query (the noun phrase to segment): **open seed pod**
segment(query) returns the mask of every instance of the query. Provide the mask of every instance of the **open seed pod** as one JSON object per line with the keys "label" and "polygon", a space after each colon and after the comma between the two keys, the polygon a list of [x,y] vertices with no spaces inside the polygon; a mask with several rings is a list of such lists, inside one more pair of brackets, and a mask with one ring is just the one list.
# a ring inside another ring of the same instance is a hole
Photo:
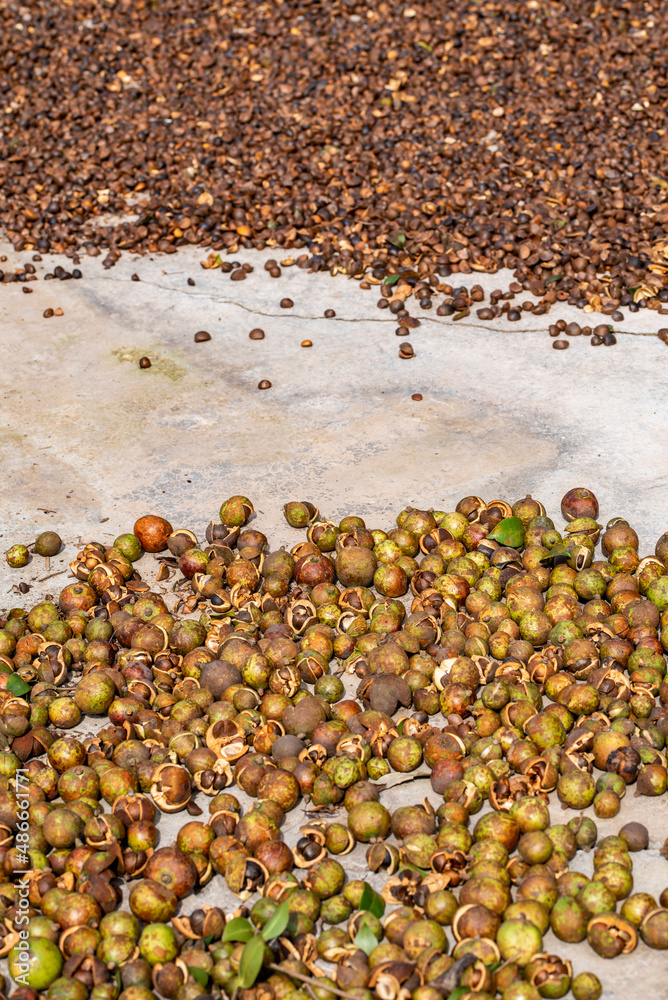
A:
{"label": "open seed pod", "polygon": [[192,795],[192,791],[190,775],[185,768],[172,764],[164,764],[159,766],[154,774],[154,779],[151,789],[151,796],[158,807],[164,812],[177,812],[185,808]]}

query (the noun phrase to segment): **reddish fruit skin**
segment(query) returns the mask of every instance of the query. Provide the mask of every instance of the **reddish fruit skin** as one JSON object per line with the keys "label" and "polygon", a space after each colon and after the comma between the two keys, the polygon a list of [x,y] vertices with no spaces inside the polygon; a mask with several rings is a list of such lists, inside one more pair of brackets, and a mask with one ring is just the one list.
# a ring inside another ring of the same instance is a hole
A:
{"label": "reddish fruit skin", "polygon": [[182,899],[191,892],[197,882],[197,870],[190,857],[177,848],[166,847],[158,850],[151,857],[146,868],[145,877],[171,889],[178,898]]}
{"label": "reddish fruit skin", "polygon": [[586,488],[578,487],[568,491],[562,499],[561,504],[561,509],[562,515],[566,521],[571,521],[581,517],[588,517],[596,519],[599,513],[599,507],[597,499],[592,491]]}
{"label": "reddish fruit skin", "polygon": [[165,519],[157,515],[150,514],[139,518],[135,523],[133,530],[134,534],[139,540],[144,550],[152,553],[164,550],[167,546],[167,541],[173,530],[172,525]]}

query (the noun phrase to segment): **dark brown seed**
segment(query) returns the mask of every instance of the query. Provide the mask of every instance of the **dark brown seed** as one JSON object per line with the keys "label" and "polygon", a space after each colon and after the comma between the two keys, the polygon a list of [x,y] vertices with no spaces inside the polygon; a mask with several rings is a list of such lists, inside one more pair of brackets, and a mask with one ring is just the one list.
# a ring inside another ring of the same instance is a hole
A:
{"label": "dark brown seed", "polygon": [[142,369],[147,369],[151,367],[151,360],[146,355],[139,360],[139,367]]}
{"label": "dark brown seed", "polygon": [[421,393],[415,393],[410,397],[415,401],[420,401],[424,398],[423,397]]}
{"label": "dark brown seed", "polygon": [[248,337],[252,340],[261,340],[265,338],[265,334],[263,330],[259,328],[254,328],[256,329],[251,330]]}
{"label": "dark brown seed", "polygon": [[268,389],[272,387],[272,383],[268,380],[264,379],[266,380],[261,380],[258,384],[258,389],[263,390],[264,390]]}
{"label": "dark brown seed", "polygon": [[490,320],[494,318],[495,314],[493,309],[488,307],[484,307],[476,311],[477,317],[482,320]]}
{"label": "dark brown seed", "polygon": [[196,283],[194,279],[189,277],[187,280],[187,284],[191,287],[196,285]]}
{"label": "dark brown seed", "polygon": [[603,338],[603,342],[605,346],[611,346],[616,344],[617,340],[613,332],[614,331],[607,331]]}
{"label": "dark brown seed", "polygon": [[281,269],[278,267],[274,267],[269,270],[270,277],[275,278],[279,278],[281,275]]}
{"label": "dark brown seed", "polygon": [[301,342],[301,347],[304,348],[309,348],[313,346],[311,340],[306,339]]}
{"label": "dark brown seed", "polygon": [[668,344],[668,328],[663,328],[658,331],[657,335],[664,343]]}
{"label": "dark brown seed", "polygon": [[600,324],[593,328],[593,335],[603,338],[609,331],[608,325],[604,324]]}
{"label": "dark brown seed", "polygon": [[403,359],[408,359],[414,357],[414,349],[410,343],[406,341],[401,344],[399,348],[399,357]]}
{"label": "dark brown seed", "polygon": [[596,335],[592,335],[590,342],[593,346],[599,346],[604,343],[603,342],[603,338]]}
{"label": "dark brown seed", "polygon": [[508,311],[507,318],[510,321],[518,321],[521,317],[521,312],[517,309],[511,309]]}
{"label": "dark brown seed", "polygon": [[231,280],[235,281],[246,280],[247,272],[243,268],[239,268],[232,272],[230,276]]}
{"label": "dark brown seed", "polygon": [[395,334],[401,337],[405,337],[409,335],[409,330],[407,327],[401,326],[395,329]]}
{"label": "dark brown seed", "polygon": [[324,313],[325,318],[334,318],[336,315],[335,311],[332,309],[326,309]]}
{"label": "dark brown seed", "polygon": [[211,340],[211,335],[207,331],[201,330],[195,333],[194,338],[194,343],[199,343]]}
{"label": "dark brown seed", "polygon": [[34,289],[23,286],[25,287],[22,288],[23,293],[28,294],[32,293]]}
{"label": "dark brown seed", "polygon": [[131,280],[135,282],[141,281],[138,275],[139,274],[134,273],[131,276]]}
{"label": "dark brown seed", "polygon": [[566,350],[569,346],[569,341],[558,339],[560,340],[554,340],[552,345],[554,349],[559,350]]}
{"label": "dark brown seed", "polygon": [[294,301],[289,298],[283,298],[280,303],[280,307],[284,309],[288,309],[294,307]]}
{"label": "dark brown seed", "polygon": [[44,310],[43,315],[44,318],[49,318],[53,317],[54,313],[54,311],[52,308],[48,308]]}
{"label": "dark brown seed", "polygon": [[575,322],[570,322],[566,327],[564,332],[569,336],[577,336],[581,335],[582,330],[579,324]]}

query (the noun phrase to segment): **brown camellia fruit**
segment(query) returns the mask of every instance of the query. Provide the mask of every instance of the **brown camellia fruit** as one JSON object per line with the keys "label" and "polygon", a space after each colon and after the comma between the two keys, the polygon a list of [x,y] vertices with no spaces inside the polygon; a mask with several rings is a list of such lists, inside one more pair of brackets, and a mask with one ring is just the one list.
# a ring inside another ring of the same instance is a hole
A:
{"label": "brown camellia fruit", "polygon": [[173,530],[172,525],[165,519],[157,515],[149,514],[138,519],[135,523],[133,530],[134,534],[139,540],[144,550],[148,552],[158,552],[164,550],[167,546],[167,541]]}
{"label": "brown camellia fruit", "polygon": [[597,519],[599,512],[599,507],[597,499],[593,492],[586,488],[578,487],[568,491],[562,499],[561,504],[561,512],[565,520],[569,522],[577,518],[586,517]]}

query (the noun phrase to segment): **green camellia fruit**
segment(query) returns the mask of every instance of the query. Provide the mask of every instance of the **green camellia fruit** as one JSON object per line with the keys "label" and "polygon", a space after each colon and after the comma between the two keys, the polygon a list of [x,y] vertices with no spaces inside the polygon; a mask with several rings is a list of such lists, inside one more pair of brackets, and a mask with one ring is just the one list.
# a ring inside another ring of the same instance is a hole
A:
{"label": "green camellia fruit", "polygon": [[8,964],[11,977],[20,985],[27,985],[33,989],[41,991],[50,985],[60,974],[63,964],[63,958],[56,944],[44,937],[28,937],[25,947],[22,942],[11,950],[8,956]]}

